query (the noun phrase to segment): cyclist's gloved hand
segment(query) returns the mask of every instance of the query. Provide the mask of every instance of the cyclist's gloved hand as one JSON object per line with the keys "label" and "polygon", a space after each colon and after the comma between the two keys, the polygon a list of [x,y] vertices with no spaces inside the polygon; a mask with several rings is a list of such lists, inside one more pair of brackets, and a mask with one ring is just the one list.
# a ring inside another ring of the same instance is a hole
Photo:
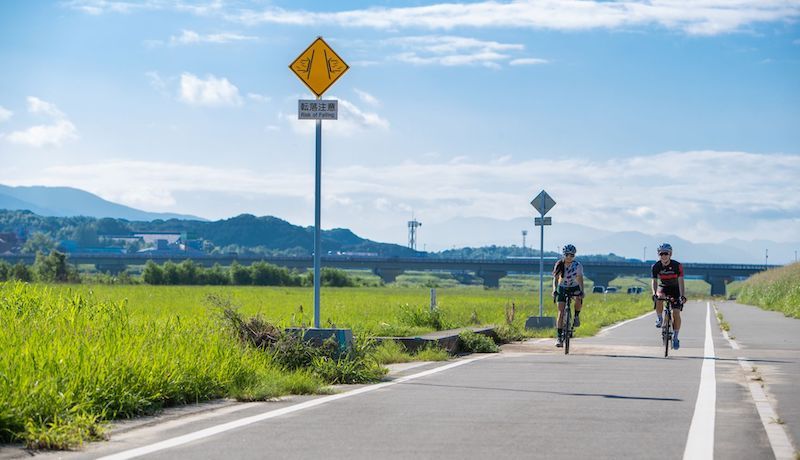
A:
{"label": "cyclist's gloved hand", "polygon": [[652,296],[652,300],[655,301],[657,301],[658,297],[656,294],[653,294]]}
{"label": "cyclist's gloved hand", "polygon": [[685,304],[687,300],[688,299],[684,296],[680,296],[680,302],[681,304]]}

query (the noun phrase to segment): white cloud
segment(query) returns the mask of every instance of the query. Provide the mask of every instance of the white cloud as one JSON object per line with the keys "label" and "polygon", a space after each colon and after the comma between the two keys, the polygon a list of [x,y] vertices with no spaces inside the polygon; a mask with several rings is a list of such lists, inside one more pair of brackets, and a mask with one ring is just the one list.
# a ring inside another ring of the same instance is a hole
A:
{"label": "white cloud", "polygon": [[656,26],[680,31],[693,35],[715,35],[735,32],[762,23],[784,22],[791,23],[800,18],[800,4],[794,0],[566,0],[529,0],[438,3],[429,5],[392,8],[378,7],[335,12],[316,12],[268,6],[259,10],[239,7],[236,3],[227,4],[219,0],[199,5],[188,4],[181,1],[147,0],[139,2],[107,0],[72,0],[65,3],[67,7],[94,15],[154,10],[170,10],[204,16],[214,16],[226,20],[250,25],[267,24],[281,24],[299,26],[362,27],[386,30],[405,28],[422,28],[432,30],[449,30],[460,27],[485,28],[523,28],[561,30],[620,29],[626,28]]}
{"label": "white cloud", "polygon": [[248,93],[247,96],[248,99],[258,103],[265,103],[270,101],[272,99],[268,96],[263,95],[256,93]]}
{"label": "white cloud", "polygon": [[312,26],[324,24],[345,27],[366,27],[380,29],[420,28],[449,30],[458,27],[524,28],[566,30],[612,29],[655,25],[695,35],[712,35],[734,32],[748,26],[764,22],[791,22],[800,17],[800,4],[791,0],[738,0],[731,2],[716,0],[652,0],[648,1],[626,0],[616,1],[564,0],[522,1],[505,2],[490,1],[471,3],[443,3],[417,7],[381,8],[372,7],[367,9],[323,13],[268,7],[260,11],[246,10],[229,14],[228,18],[251,25],[269,23]]}
{"label": "white cloud", "polygon": [[10,142],[38,148],[46,146],[51,146],[59,147],[66,141],[78,139],[77,129],[73,123],[53,104],[42,100],[36,97],[31,96],[27,98],[28,106],[28,112],[37,115],[41,115],[52,119],[52,123],[43,125],[36,125],[24,130],[11,132],[4,137]]}
{"label": "white cloud", "polygon": [[67,7],[78,10],[91,15],[99,15],[109,13],[121,13],[125,14],[143,10],[155,10],[163,8],[163,2],[158,0],[151,0],[132,2],[134,1],[96,0],[72,0],[64,3]]}
{"label": "white cloud", "polygon": [[225,78],[218,78],[212,75],[208,75],[204,80],[190,73],[182,73],[180,80],[179,99],[187,104],[197,106],[219,107],[230,106],[234,107],[242,105],[242,99],[236,86],[231,83]]}
{"label": "white cloud", "polygon": [[7,109],[6,109],[2,106],[0,106],[0,122],[4,122],[8,120],[12,117],[13,113],[13,112]]}
{"label": "white cloud", "polygon": [[376,107],[381,105],[380,101],[372,95],[366,92],[356,88],[354,88],[354,92],[358,95],[362,102],[372,106],[376,106]]}
{"label": "white cloud", "polygon": [[[441,222],[457,217],[476,216],[509,219],[533,215],[529,200],[543,188],[559,203],[551,212],[554,220],[588,225],[608,230],[636,230],[651,234],[670,233],[695,241],[719,241],[733,237],[753,240],[766,235],[774,241],[795,241],[800,233],[800,188],[795,177],[800,168],[800,156],[738,152],[694,151],[674,152],[601,161],[536,159],[516,162],[503,158],[487,164],[461,160],[426,164],[409,162],[379,167],[354,166],[325,170],[324,182],[326,218],[325,227],[344,226],[378,237],[386,222],[403,221],[412,209],[423,222]],[[263,213],[258,203],[293,202],[278,216],[296,223],[308,223],[313,207],[313,168],[301,173],[213,167],[188,164],[112,161],[96,164],[31,169],[22,174],[0,171],[0,182],[15,185],[67,185],[85,189],[103,197],[139,208],[222,217],[244,212]],[[245,205],[230,201],[215,210],[204,204],[194,210],[181,205],[180,196],[207,194],[235,194]]]}
{"label": "white cloud", "polygon": [[467,37],[428,35],[397,38],[386,40],[386,44],[400,47],[406,51],[391,56],[392,59],[417,65],[441,65],[446,66],[479,65],[498,68],[500,62],[508,61],[512,57],[507,53],[524,50],[524,46],[520,44],[506,44],[493,41],[485,41]]}
{"label": "white cloud", "polygon": [[550,62],[544,59],[532,58],[520,58],[518,59],[514,59],[509,62],[509,65],[515,66],[526,65],[535,65],[546,64]]}
{"label": "white cloud", "polygon": [[191,30],[182,30],[181,35],[177,36],[172,36],[169,41],[171,45],[185,45],[203,43],[222,44],[243,41],[251,41],[258,40],[258,37],[252,36],[248,36],[235,33],[227,32],[203,35]]}

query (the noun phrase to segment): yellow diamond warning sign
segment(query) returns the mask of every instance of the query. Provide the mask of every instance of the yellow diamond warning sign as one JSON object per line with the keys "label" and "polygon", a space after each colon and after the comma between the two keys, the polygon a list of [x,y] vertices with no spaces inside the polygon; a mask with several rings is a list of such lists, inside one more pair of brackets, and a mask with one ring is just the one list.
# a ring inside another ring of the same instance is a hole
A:
{"label": "yellow diamond warning sign", "polygon": [[318,98],[340,77],[350,68],[330,47],[320,36],[315,41],[292,62],[289,67],[306,85]]}

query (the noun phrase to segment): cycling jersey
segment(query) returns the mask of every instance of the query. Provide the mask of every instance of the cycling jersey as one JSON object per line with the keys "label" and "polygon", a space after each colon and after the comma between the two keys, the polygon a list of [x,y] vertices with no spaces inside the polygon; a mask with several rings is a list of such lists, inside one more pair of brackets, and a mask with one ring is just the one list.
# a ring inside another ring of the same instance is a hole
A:
{"label": "cycling jersey", "polygon": [[652,279],[659,279],[659,286],[664,287],[679,287],[678,278],[684,276],[683,265],[674,260],[670,260],[670,262],[665,266],[661,261],[657,261],[652,267]]}
{"label": "cycling jersey", "polygon": [[581,263],[576,260],[574,260],[567,266],[563,260],[559,260],[554,268],[554,277],[561,273],[561,279],[558,286],[565,287],[572,287],[579,286],[578,275],[583,276],[583,268]]}

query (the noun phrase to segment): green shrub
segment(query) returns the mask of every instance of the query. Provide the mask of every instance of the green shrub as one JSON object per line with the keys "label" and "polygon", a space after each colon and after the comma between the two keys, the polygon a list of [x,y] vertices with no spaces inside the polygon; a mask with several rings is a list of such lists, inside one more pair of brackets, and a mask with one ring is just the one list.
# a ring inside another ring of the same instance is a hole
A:
{"label": "green shrub", "polygon": [[441,309],[437,308],[432,309],[424,307],[420,308],[411,307],[406,304],[401,310],[399,314],[400,321],[405,324],[412,327],[417,327],[432,328],[438,331],[450,329],[451,325],[445,318],[445,314]]}
{"label": "green shrub", "polygon": [[495,330],[496,335],[497,333],[499,343],[507,343],[524,340],[526,337],[522,329],[513,324],[507,324],[499,326]]}
{"label": "green shrub", "polygon": [[483,353],[496,353],[500,351],[499,347],[495,343],[491,337],[485,335],[477,334],[475,332],[467,330],[468,331],[462,331],[459,335],[459,350],[464,352]]}

